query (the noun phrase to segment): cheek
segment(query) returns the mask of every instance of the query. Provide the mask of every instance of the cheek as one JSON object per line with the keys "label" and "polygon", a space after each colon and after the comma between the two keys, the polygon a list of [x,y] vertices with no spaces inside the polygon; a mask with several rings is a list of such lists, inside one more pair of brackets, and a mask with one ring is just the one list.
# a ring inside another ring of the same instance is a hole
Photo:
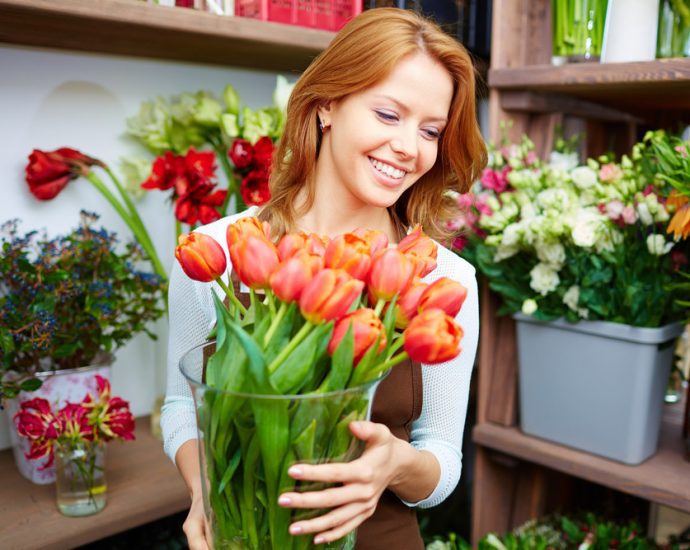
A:
{"label": "cheek", "polygon": [[425,140],[419,145],[419,169],[422,174],[428,172],[434,165],[437,159],[439,147],[437,141],[432,142]]}

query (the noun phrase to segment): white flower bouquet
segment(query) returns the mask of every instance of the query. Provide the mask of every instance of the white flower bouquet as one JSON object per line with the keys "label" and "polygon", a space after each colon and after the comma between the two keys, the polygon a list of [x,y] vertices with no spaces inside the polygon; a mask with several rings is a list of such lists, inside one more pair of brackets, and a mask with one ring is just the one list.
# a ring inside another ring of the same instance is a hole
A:
{"label": "white flower bouquet", "polygon": [[464,234],[455,241],[455,248],[487,277],[490,288],[501,295],[504,302],[499,314],[522,312],[544,321],[563,317],[573,322],[582,319],[611,321],[639,326],[654,327],[682,318],[686,312],[676,301],[676,284],[684,278],[681,272],[687,261],[688,241],[675,241],[666,233],[674,207],[665,199],[669,187],[662,177],[651,177],[643,165],[648,165],[650,152],[644,143],[637,144],[630,155],[615,163],[610,155],[580,165],[575,154],[562,151],[553,152],[548,163],[541,162],[535,153],[533,144],[526,136],[521,143],[490,149],[489,165],[471,192],[458,197],[461,213],[453,227]]}

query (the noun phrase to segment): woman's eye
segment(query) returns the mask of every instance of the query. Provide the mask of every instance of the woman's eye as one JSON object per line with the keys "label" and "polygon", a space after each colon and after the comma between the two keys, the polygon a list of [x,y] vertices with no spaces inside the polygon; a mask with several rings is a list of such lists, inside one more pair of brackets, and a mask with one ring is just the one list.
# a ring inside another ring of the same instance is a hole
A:
{"label": "woman's eye", "polygon": [[395,122],[398,120],[398,116],[396,114],[389,112],[385,111],[375,110],[376,115],[381,119],[386,122]]}
{"label": "woman's eye", "polygon": [[434,128],[427,128],[422,130],[425,136],[428,139],[436,140],[440,138],[441,132],[438,130]]}

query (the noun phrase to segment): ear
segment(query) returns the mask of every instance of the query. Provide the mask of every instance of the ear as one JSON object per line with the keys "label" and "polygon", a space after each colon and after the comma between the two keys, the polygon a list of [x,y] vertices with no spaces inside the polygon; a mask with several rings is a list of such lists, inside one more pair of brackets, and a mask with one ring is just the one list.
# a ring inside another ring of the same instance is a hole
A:
{"label": "ear", "polygon": [[325,127],[329,127],[331,122],[332,104],[333,102],[329,101],[322,104],[317,107],[317,115],[319,119],[324,126]]}

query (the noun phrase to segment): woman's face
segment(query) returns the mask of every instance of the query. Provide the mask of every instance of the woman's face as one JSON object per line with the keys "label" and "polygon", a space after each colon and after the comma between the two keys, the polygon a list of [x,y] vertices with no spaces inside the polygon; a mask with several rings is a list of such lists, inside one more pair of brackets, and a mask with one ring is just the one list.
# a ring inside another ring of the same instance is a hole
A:
{"label": "woman's face", "polygon": [[453,82],[451,76],[442,65],[424,53],[418,53],[401,60],[387,78],[365,91],[350,95],[319,110],[319,116],[326,126],[317,165],[317,188],[325,186],[335,199],[351,201],[354,206],[388,207],[395,203],[399,197],[436,163],[440,136],[446,125],[453,94]]}

